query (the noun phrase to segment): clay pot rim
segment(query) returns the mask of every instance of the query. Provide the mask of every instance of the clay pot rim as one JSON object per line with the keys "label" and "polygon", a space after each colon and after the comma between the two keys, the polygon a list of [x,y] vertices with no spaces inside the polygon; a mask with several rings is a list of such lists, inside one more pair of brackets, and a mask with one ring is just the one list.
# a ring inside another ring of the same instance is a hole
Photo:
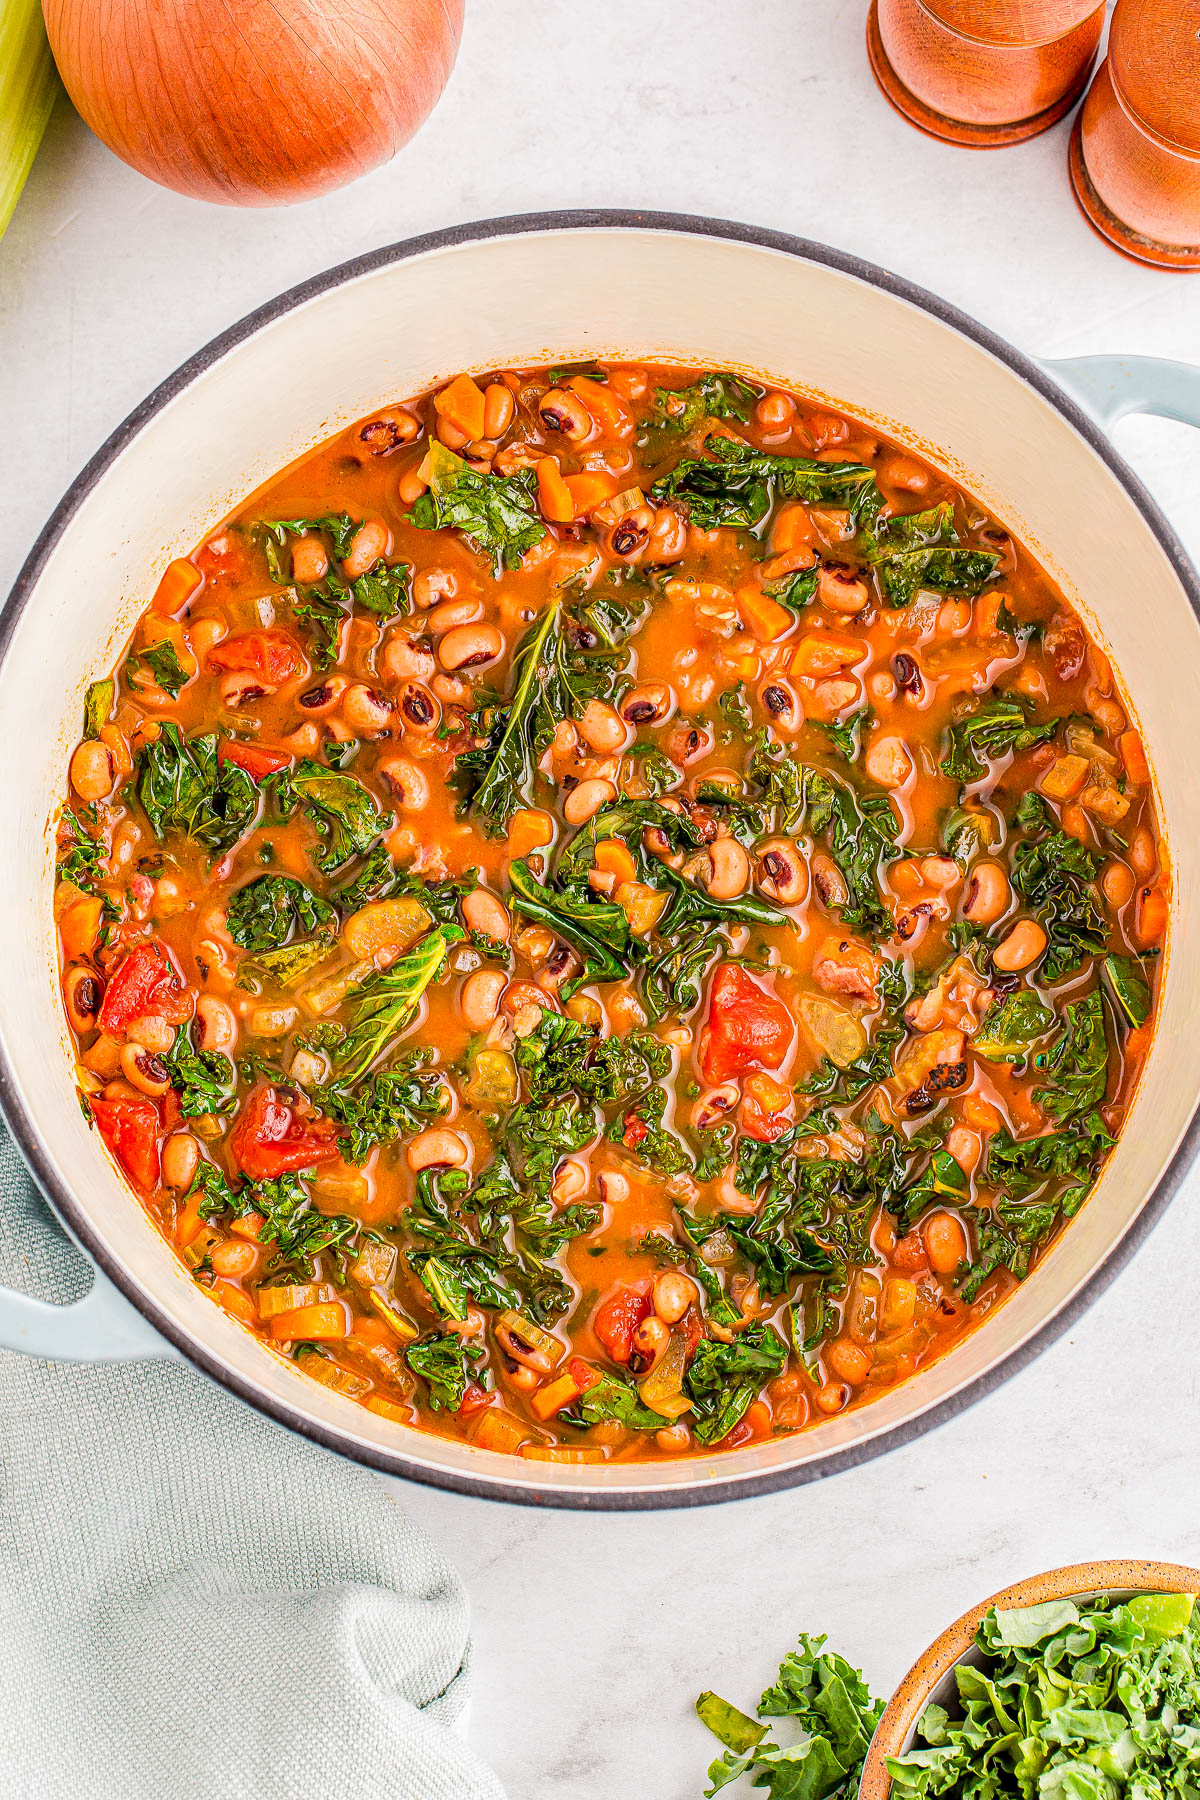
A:
{"label": "clay pot rim", "polygon": [[885,1760],[906,1750],[918,1721],[938,1683],[970,1652],[978,1623],[992,1606],[1010,1608],[1103,1593],[1125,1597],[1138,1593],[1179,1592],[1200,1594],[1200,1569],[1155,1560],[1129,1559],[1094,1561],[1065,1566],[1021,1579],[971,1607],[933,1641],[898,1684],[872,1737],[860,1779],[857,1800],[887,1800],[891,1785]]}

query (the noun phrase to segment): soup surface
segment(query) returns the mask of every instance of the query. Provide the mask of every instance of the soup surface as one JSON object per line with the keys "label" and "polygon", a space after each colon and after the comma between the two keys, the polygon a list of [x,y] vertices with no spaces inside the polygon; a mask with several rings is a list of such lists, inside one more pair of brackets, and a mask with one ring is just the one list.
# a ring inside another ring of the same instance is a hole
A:
{"label": "soup surface", "polygon": [[133,1187],[211,1297],[309,1375],[388,1418],[533,1458],[581,1461],[707,1452],[802,1428],[870,1399],[943,1353],[1005,1297],[1085,1200],[1118,1130],[1149,1038],[1168,894],[1143,747],[1120,706],[1109,665],[1030,556],[945,476],[851,419],[726,374],[663,367],[594,366],[464,377],[344,431],[283,474],[161,582],[114,676],[92,685],[61,822],[56,912],[84,1106]]}

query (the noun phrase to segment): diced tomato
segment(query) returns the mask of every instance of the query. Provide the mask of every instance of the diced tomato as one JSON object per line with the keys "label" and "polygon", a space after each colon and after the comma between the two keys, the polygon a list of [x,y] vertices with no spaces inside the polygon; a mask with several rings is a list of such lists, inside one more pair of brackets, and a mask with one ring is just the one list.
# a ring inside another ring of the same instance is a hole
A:
{"label": "diced tomato", "polygon": [[285,1172],[303,1170],[340,1157],[335,1125],[326,1119],[311,1121],[300,1118],[291,1105],[279,1099],[269,1083],[259,1083],[246,1098],[230,1139],[230,1151],[237,1166],[252,1180],[272,1179]]}
{"label": "diced tomato", "polygon": [[648,1283],[635,1286],[622,1285],[616,1288],[599,1306],[592,1322],[593,1332],[613,1360],[622,1364],[628,1364],[632,1352],[634,1335],[638,1327],[651,1311]]}
{"label": "diced tomato", "polygon": [[722,1448],[731,1449],[756,1439],[771,1437],[772,1421],[770,1410],[762,1400],[755,1400],[748,1409],[745,1415],[720,1442]]}
{"label": "diced tomato", "polygon": [[470,1383],[465,1390],[463,1400],[458,1409],[456,1416],[461,1419],[468,1419],[492,1404],[499,1397],[495,1391],[488,1391],[475,1383]]}
{"label": "diced tomato", "polygon": [[99,1030],[111,1038],[122,1035],[131,1021],[155,1011],[155,1003],[177,995],[181,981],[164,947],[157,941],[136,946],[122,959],[109,978],[98,1020]]}
{"label": "diced tomato", "polygon": [[789,1129],[792,1098],[791,1091],[772,1077],[757,1071],[746,1079],[739,1115],[740,1126],[745,1134],[761,1142],[774,1142]]}
{"label": "diced tomato", "polygon": [[724,963],[718,969],[711,985],[706,1035],[701,1057],[701,1067],[706,1080],[717,1085],[756,1067],[779,1068],[784,1061],[793,1040],[794,1024],[788,1009],[773,993],[763,987],[738,964]]}
{"label": "diced tomato", "polygon": [[601,1380],[601,1374],[582,1359],[577,1357],[568,1359],[567,1370],[580,1392],[584,1392]]}
{"label": "diced tomato", "polygon": [[201,546],[194,559],[195,563],[208,579],[219,578],[231,583],[242,581],[249,572],[248,560],[244,550],[235,537],[229,532],[222,532]]}
{"label": "diced tomato", "polygon": [[282,683],[301,673],[304,666],[304,659],[294,639],[285,631],[273,629],[261,629],[235,634],[217,644],[208,654],[209,668],[227,671],[251,673],[274,685]]}
{"label": "diced tomato", "polygon": [[649,1134],[649,1129],[645,1122],[634,1113],[630,1111],[625,1117],[622,1141],[627,1148],[634,1148],[647,1138]]}
{"label": "diced tomato", "polygon": [[723,1449],[734,1449],[752,1440],[754,1436],[753,1428],[743,1419],[737,1423],[725,1437],[719,1441],[719,1446]]}
{"label": "diced tomato", "polygon": [[231,763],[247,772],[255,781],[259,780],[290,765],[292,758],[288,752],[239,742],[223,737],[218,747],[218,762]]}
{"label": "diced tomato", "polygon": [[118,1097],[111,1099],[99,1097],[90,1100],[91,1110],[102,1139],[131,1181],[143,1193],[149,1193],[158,1185],[160,1170],[158,1137],[160,1128],[159,1110],[151,1098]]}

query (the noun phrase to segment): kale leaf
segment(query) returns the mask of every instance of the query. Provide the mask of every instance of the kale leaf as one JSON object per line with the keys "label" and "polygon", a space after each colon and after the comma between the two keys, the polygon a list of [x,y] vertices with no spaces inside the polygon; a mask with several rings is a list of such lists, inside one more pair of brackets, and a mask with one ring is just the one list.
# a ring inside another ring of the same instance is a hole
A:
{"label": "kale leaf", "polygon": [[726,1437],[757,1397],[766,1381],[781,1373],[787,1363],[787,1347],[770,1324],[748,1325],[728,1343],[713,1339],[700,1340],[684,1378],[684,1390],[693,1403],[692,1421],[694,1434],[700,1443],[712,1444]]}
{"label": "kale leaf", "polygon": [[954,522],[952,503],[944,501],[919,513],[876,519],[862,537],[862,549],[877,570],[885,602],[893,608],[908,605],[921,588],[978,594],[994,576],[1001,557],[996,554],[962,547]]}
{"label": "kale leaf", "polygon": [[1108,955],[1103,966],[1105,980],[1124,1020],[1135,1029],[1144,1024],[1150,1013],[1152,1005],[1152,994],[1144,964],[1135,958],[1115,955]]}
{"label": "kale leaf", "polygon": [[545,527],[536,512],[536,479],[531,469],[522,469],[508,477],[477,472],[444,446],[431,444],[425,463],[429,466],[429,490],[415,501],[409,514],[413,524],[423,530],[455,529],[461,531],[479,551],[491,555],[495,572],[518,567],[523,555],[545,537]]}
{"label": "kale leaf", "polygon": [[1100,989],[1094,989],[1067,1007],[1064,1030],[1049,1051],[1037,1059],[1037,1066],[1051,1081],[1052,1085],[1034,1090],[1033,1099],[1047,1116],[1061,1126],[1091,1111],[1103,1102],[1107,1087],[1108,1051],[1103,998]]}
{"label": "kale leaf", "polygon": [[485,1354],[480,1346],[471,1346],[457,1334],[439,1333],[409,1346],[404,1353],[408,1366],[426,1383],[430,1408],[436,1412],[456,1412],[462,1404],[468,1385],[473,1377],[473,1365]]}
{"label": "kale leaf", "polygon": [[712,372],[704,375],[700,380],[681,389],[656,388],[654,405],[656,421],[661,425],[682,432],[689,430],[701,419],[707,417],[733,419],[741,423],[748,423],[751,408],[764,392],[761,387],[747,382],[727,372]]}
{"label": "kale leaf", "polygon": [[137,796],[159,842],[174,834],[185,836],[215,855],[229,851],[255,822],[259,808],[259,791],[248,773],[231,762],[221,762],[218,757],[219,735],[213,733],[187,740],[174,722],[164,721],[159,736],[138,751]]}
{"label": "kale leaf", "polygon": [[855,517],[873,516],[882,503],[872,470],[864,465],[849,463],[827,463],[804,458],[769,455],[737,439],[714,436],[706,441],[707,458],[684,458],[650,490],[653,499],[685,499],[690,521],[701,529],[736,526],[754,529],[767,515],[774,495],[798,500],[807,504],[849,509]]}
{"label": "kale leaf", "polygon": [[338,1082],[310,1087],[307,1096],[320,1113],[335,1120],[342,1127],[341,1151],[347,1163],[362,1164],[375,1144],[392,1144],[421,1130],[448,1110],[451,1095],[440,1073],[420,1069],[421,1052],[413,1052],[354,1091],[348,1084]]}
{"label": "kale leaf", "polygon": [[298,931],[312,933],[330,929],[337,917],[333,907],[298,880],[288,876],[262,875],[242,886],[231,896],[226,909],[227,929],[236,945],[252,952],[271,950],[283,945]]}
{"label": "kale leaf", "polygon": [[143,646],[134,653],[134,658],[148,669],[156,685],[173,698],[177,697],[190,678],[181,664],[173,644],[165,637]]}
{"label": "kale leaf", "polygon": [[326,874],[345,866],[354,856],[367,854],[390,823],[392,816],[381,813],[369,791],[353,776],[330,769],[311,759],[303,758],[293,767],[271,778],[272,789],[282,815],[288,816],[299,807],[307,813],[324,845],[317,857],[317,867]]}
{"label": "kale leaf", "polygon": [[351,987],[345,1000],[349,1021],[345,1037],[336,1048],[334,1058],[338,1078],[345,1083],[355,1083],[383,1056],[400,1033],[410,1024],[427,986],[439,975],[451,943],[465,935],[457,925],[439,925],[386,968],[373,970],[363,982]]}
{"label": "kale leaf", "polygon": [[1013,885],[1028,902],[1048,936],[1048,948],[1041,968],[1045,978],[1053,982],[1075,971],[1087,956],[1103,956],[1108,946],[1108,923],[1095,897],[1094,884],[1099,868],[1098,860],[1075,838],[1055,828],[1047,803],[1038,794],[1027,792],[1020,803],[1016,823],[1029,834],[1012,851],[1011,868]]}
{"label": "kale leaf", "polygon": [[172,1086],[175,1090],[181,1115],[186,1118],[230,1112],[235,1104],[236,1071],[230,1058],[218,1052],[194,1050],[189,1025],[178,1032],[171,1050],[162,1057],[168,1069]]}
{"label": "kale leaf", "polygon": [[1029,1057],[1035,1044],[1051,1030],[1055,1023],[1055,1016],[1031,991],[1021,991],[1000,999],[989,1010],[972,1042],[975,1052],[994,1062],[1020,1064]]}
{"label": "kale leaf", "polygon": [[1054,719],[1035,724],[1029,721],[1028,703],[1013,695],[998,695],[949,728],[950,747],[940,766],[943,773],[963,786],[982,780],[989,772],[985,758],[995,758],[1007,752],[1021,752],[1049,739],[1055,734],[1060,720]]}

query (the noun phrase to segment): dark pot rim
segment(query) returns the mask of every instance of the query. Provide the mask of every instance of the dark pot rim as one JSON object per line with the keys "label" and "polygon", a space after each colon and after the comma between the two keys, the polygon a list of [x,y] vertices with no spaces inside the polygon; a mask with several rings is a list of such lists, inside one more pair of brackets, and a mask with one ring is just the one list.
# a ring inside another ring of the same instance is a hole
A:
{"label": "dark pot rim", "polygon": [[[682,1463],[680,1486],[615,1491],[558,1489],[545,1481],[500,1482],[485,1475],[432,1468],[406,1454],[363,1445],[284,1401],[261,1393],[192,1338],[135,1285],[55,1172],[16,1090],[14,1071],[4,1046],[0,1044],[0,1106],[23,1157],[45,1194],[84,1250],[150,1324],[197,1368],[255,1409],[319,1445],[385,1473],[450,1491],[502,1502],[589,1511],[627,1511],[709,1505],[773,1493],[859,1466],[915,1440],[996,1390],[1071,1327],[1132,1258],[1158,1222],[1200,1148],[1200,1118],[1195,1111],[1179,1146],[1134,1221],[1083,1285],[1027,1339],[956,1392],[888,1430],[796,1466],[689,1486]],[[224,355],[281,316],[347,281],[426,253],[490,239],[547,232],[638,229],[743,243],[824,265],[906,301],[985,349],[1054,407],[1099,456],[1132,499],[1157,540],[1200,620],[1200,581],[1170,524],[1100,427],[1030,358],[944,299],[859,257],[787,233],[705,216],[619,209],[593,209],[519,214],[466,223],[400,241],[347,261],[293,287],[252,311],[208,343],[162,382],[118,426],[72,482],[29,553],[0,616],[0,661],[6,655],[21,614],[31,598],[60,533],[118,456],[152,418]]]}

